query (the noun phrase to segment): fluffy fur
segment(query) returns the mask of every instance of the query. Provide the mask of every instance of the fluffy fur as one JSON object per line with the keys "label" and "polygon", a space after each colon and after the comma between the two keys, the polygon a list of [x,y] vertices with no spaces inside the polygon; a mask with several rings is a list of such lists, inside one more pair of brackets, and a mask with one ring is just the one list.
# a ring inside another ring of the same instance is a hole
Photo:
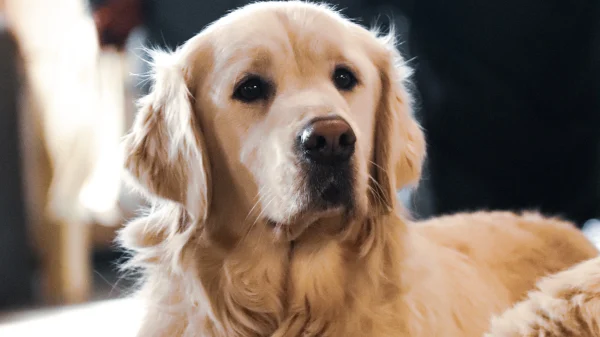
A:
{"label": "fluffy fur", "polygon": [[531,292],[526,299],[493,320],[491,332],[484,336],[489,337],[595,337],[600,336],[600,258],[596,258],[584,262],[572,268],[549,277],[540,282],[536,290]]}
{"label": "fluffy fur", "polygon": [[[145,215],[127,225],[120,235],[122,245],[134,253],[130,265],[144,274],[141,294],[147,301],[147,315],[138,336],[272,336],[276,337],[307,336],[424,336],[480,336],[488,327],[489,318],[523,298],[538,278],[596,255],[596,250],[571,224],[530,214],[490,213],[460,214],[413,225],[402,213],[395,197],[395,189],[418,181],[425,150],[423,133],[410,112],[411,101],[405,85],[409,72],[394,45],[393,34],[382,37],[347,20],[326,6],[293,1],[252,4],[233,12],[213,24],[173,53],[157,53],[154,58],[154,89],[141,103],[134,127],[124,142],[128,154],[127,168],[140,191],[151,198],[153,205]],[[310,210],[305,173],[295,158],[292,145],[300,127],[312,118],[333,113],[345,119],[355,132],[357,140],[353,159],[353,207],[347,212],[318,212]],[[237,84],[247,73],[259,74],[275,85],[269,98],[250,104],[237,101],[232,96]],[[333,85],[331,75],[338,63],[355,71],[360,84],[351,91],[342,92]]]}

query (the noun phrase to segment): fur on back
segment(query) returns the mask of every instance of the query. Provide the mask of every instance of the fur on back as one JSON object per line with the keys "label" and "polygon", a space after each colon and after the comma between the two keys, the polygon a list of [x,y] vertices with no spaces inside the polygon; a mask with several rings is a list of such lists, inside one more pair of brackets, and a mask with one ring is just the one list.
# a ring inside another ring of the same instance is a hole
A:
{"label": "fur on back", "polygon": [[[412,116],[410,95],[405,86],[410,72],[395,47],[394,35],[380,36],[349,21],[326,6],[294,1],[252,4],[235,11],[217,21],[173,53],[155,52],[152,93],[141,100],[134,127],[124,141],[128,156],[126,165],[132,182],[153,204],[142,216],[128,224],[120,234],[120,243],[134,254],[128,266],[144,275],[139,293],[147,302],[147,315],[138,336],[267,336],[282,337],[305,336],[423,336],[479,336],[488,329],[489,319],[525,296],[538,278],[596,255],[594,247],[570,224],[532,214],[490,213],[462,214],[412,224],[396,202],[396,189],[418,182],[425,153],[424,134]],[[353,159],[353,196],[351,213],[317,213],[308,211],[307,190],[310,186],[294,154],[292,145],[300,125],[333,112],[345,120],[356,133],[356,149]],[[236,86],[248,73],[262,75],[272,86],[269,97],[250,105],[234,99]],[[340,91],[332,84],[330,72],[340,64],[356,72],[359,84],[353,91]]]}

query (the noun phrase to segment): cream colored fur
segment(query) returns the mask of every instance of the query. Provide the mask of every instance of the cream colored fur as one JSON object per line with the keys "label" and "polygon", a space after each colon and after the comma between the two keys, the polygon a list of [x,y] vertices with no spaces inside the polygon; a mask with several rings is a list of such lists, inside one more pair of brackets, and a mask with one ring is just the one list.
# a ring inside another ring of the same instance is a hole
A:
{"label": "cream colored fur", "polygon": [[[155,54],[155,88],[141,103],[135,126],[125,141],[128,169],[140,190],[154,201],[152,209],[121,231],[121,243],[135,254],[130,264],[145,276],[139,293],[147,300],[147,315],[138,336],[274,336],[345,336],[475,337],[487,330],[489,319],[525,296],[538,278],[596,255],[594,247],[570,224],[532,214],[490,213],[462,214],[414,224],[402,212],[395,198],[395,188],[418,182],[425,149],[423,134],[411,113],[411,101],[405,85],[409,72],[394,45],[393,33],[383,38],[347,20],[326,6],[293,1],[252,4],[233,12],[211,25],[175,52]],[[309,119],[334,113],[348,121],[357,137],[354,165],[354,206],[350,218],[335,212],[305,212],[307,181],[293,151],[294,138]],[[236,85],[246,73],[258,74],[274,83],[273,93],[267,99],[247,105],[232,98]],[[333,69],[341,63],[356,72],[360,84],[350,92],[338,91],[331,81]]]}
{"label": "cream colored fur", "polygon": [[595,337],[600,336],[600,258],[596,258],[584,262],[567,270],[551,276],[540,282],[537,288],[528,295],[527,299],[519,303],[512,308],[493,320],[491,332],[484,336],[489,337]]}

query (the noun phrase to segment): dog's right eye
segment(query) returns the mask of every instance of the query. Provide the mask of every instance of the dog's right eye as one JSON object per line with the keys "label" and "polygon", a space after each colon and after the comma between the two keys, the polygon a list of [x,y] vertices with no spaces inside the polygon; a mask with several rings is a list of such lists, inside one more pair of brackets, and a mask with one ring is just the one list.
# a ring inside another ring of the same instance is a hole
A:
{"label": "dog's right eye", "polygon": [[233,95],[233,98],[246,103],[250,103],[256,101],[260,99],[266,99],[268,92],[268,84],[262,79],[256,76],[252,76],[245,79],[241,81],[241,83],[237,85]]}

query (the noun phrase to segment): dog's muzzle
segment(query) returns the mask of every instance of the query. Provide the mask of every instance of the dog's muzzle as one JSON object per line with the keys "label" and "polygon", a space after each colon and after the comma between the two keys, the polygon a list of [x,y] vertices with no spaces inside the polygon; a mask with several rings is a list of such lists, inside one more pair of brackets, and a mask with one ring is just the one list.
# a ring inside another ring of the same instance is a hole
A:
{"label": "dog's muzzle", "polygon": [[348,123],[343,119],[337,116],[316,118],[307,123],[298,134],[296,142],[297,151],[307,176],[311,203],[324,208],[335,206],[340,206],[351,203],[353,187],[352,158],[355,151],[356,136]]}

